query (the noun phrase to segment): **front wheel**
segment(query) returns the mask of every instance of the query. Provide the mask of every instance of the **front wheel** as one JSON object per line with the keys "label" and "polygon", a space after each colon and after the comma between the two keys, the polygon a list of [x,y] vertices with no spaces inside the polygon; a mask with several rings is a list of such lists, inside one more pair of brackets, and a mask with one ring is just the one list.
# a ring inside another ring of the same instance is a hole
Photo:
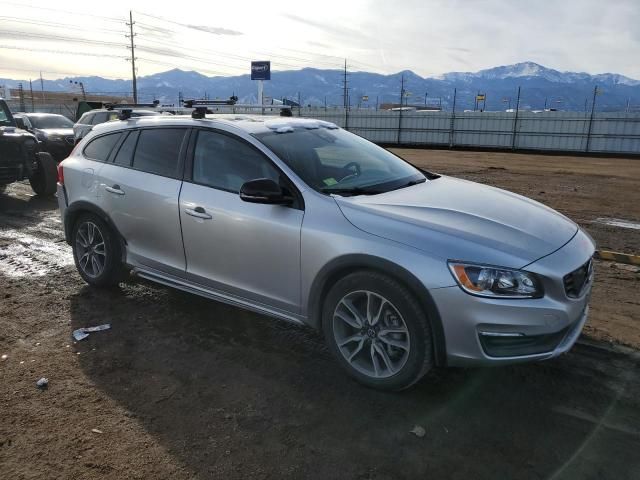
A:
{"label": "front wheel", "polygon": [[394,279],[378,272],[360,271],[347,275],[336,283],[325,299],[323,311],[323,330],[328,345],[340,363],[350,375],[365,385],[384,390],[401,390],[409,387],[419,380],[433,365],[432,335],[428,320],[418,301],[408,289]]}
{"label": "front wheel", "polygon": [[50,196],[56,194],[57,172],[57,166],[55,161],[49,153],[43,152],[38,152],[36,156],[37,169],[32,174],[29,180],[32,188],[35,193],[40,196]]}

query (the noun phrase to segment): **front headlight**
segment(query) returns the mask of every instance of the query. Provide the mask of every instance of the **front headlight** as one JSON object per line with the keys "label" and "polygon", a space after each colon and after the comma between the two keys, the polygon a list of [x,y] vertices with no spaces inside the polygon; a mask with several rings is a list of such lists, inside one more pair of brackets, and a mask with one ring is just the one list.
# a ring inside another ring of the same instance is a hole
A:
{"label": "front headlight", "polygon": [[529,298],[539,298],[543,296],[543,289],[540,281],[534,273],[514,269],[450,261],[448,265],[451,272],[460,287],[466,292],[470,294],[485,297],[518,299]]}

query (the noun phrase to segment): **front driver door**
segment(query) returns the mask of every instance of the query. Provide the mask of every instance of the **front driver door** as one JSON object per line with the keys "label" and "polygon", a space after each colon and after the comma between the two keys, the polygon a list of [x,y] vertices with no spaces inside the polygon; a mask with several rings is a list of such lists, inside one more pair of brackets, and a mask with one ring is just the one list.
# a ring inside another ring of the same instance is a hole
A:
{"label": "front driver door", "polygon": [[187,276],[191,280],[227,294],[240,297],[286,312],[300,313],[300,232],[304,213],[301,205],[285,206],[248,203],[239,198],[239,188],[246,181],[258,178],[270,178],[281,183],[288,182],[268,158],[245,140],[226,132],[199,129],[193,150],[192,172],[186,173],[180,196],[180,213],[187,264]]}

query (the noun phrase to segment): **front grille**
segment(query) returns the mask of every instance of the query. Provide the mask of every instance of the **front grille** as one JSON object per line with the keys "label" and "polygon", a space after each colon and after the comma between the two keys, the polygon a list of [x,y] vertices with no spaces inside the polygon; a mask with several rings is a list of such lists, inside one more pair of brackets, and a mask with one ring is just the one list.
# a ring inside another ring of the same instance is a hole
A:
{"label": "front grille", "polygon": [[593,261],[591,258],[589,261],[577,269],[564,276],[563,279],[565,291],[569,298],[576,298],[580,297],[591,276],[593,269]]}

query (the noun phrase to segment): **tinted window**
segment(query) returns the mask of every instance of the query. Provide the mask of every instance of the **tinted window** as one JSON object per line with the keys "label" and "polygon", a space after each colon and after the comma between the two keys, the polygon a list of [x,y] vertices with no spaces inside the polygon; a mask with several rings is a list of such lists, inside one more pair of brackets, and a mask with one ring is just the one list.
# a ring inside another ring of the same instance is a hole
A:
{"label": "tinted window", "polygon": [[171,177],[178,177],[178,170],[179,154],[185,131],[184,129],[151,129],[141,131],[139,137],[133,163],[134,168],[160,175]]}
{"label": "tinted window", "polygon": [[240,188],[245,181],[261,178],[269,178],[279,182],[279,172],[263,155],[243,141],[228,135],[210,131],[199,131],[194,155],[193,178],[194,182],[238,193]]}
{"label": "tinted window", "polygon": [[91,124],[92,119],[95,114],[91,113],[85,113],[78,122],[80,124]]}
{"label": "tinted window", "polygon": [[96,113],[91,123],[94,125],[106,122],[108,119],[108,113],[106,112],[99,112],[101,113]]}
{"label": "tinted window", "polygon": [[118,132],[113,134],[105,135],[97,138],[89,142],[89,143],[84,149],[84,155],[89,158],[101,161],[106,161],[108,158],[113,148],[118,141],[122,133]]}
{"label": "tinted window", "polygon": [[131,166],[132,159],[138,135],[138,131],[135,131],[130,133],[126,139],[122,144],[114,160],[114,163],[122,165]]}

